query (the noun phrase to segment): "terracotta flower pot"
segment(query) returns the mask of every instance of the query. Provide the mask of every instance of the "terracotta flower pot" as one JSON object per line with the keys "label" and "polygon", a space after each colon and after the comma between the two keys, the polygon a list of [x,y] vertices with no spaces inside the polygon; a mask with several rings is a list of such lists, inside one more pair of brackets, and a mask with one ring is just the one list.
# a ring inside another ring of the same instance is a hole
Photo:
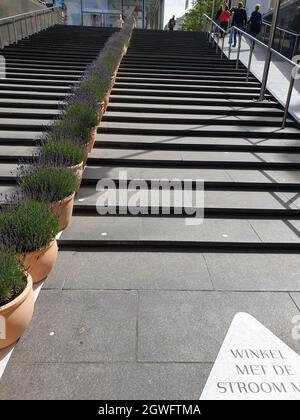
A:
{"label": "terracotta flower pot", "polygon": [[38,250],[27,253],[21,256],[21,259],[26,270],[31,275],[33,283],[36,283],[44,279],[48,276],[52,269],[54,265],[57,258],[58,250],[57,241],[55,240],[50,243],[48,247]]}
{"label": "terracotta flower pot", "polygon": [[109,95],[111,94],[107,93],[104,97],[104,113],[105,113],[109,104]]}
{"label": "terracotta flower pot", "polygon": [[75,174],[77,181],[77,187],[75,191],[75,195],[77,193],[80,187],[82,179],[84,168],[84,162],[82,161],[81,163],[70,167],[68,168]]}
{"label": "terracotta flower pot", "polygon": [[97,127],[92,127],[91,129],[90,127],[88,142],[87,150],[89,154],[92,150],[96,139],[97,131]]}
{"label": "terracotta flower pot", "polygon": [[[0,349],[2,349],[9,346],[18,340],[30,323],[33,314],[34,304],[34,296],[32,286],[32,279],[30,275],[27,276],[27,286],[20,295],[10,302],[0,307],[0,320],[1,324]],[[1,337],[5,335],[5,339]]]}
{"label": "terracotta flower pot", "polygon": [[75,193],[74,191],[70,196],[67,197],[62,200],[55,202],[51,204],[51,209],[59,218],[59,231],[61,231],[67,228],[67,227],[70,223],[72,216],[74,203]]}

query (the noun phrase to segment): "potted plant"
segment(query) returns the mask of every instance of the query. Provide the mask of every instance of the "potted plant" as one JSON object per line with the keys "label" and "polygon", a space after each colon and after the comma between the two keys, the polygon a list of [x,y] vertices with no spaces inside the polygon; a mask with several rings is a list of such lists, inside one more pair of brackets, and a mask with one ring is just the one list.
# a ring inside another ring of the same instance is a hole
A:
{"label": "potted plant", "polygon": [[32,286],[32,279],[30,275],[26,273],[20,261],[15,258],[15,256],[5,252],[0,252],[0,349],[7,347],[17,341],[29,324],[32,317],[34,306],[34,298]]}
{"label": "potted plant", "polygon": [[71,169],[60,166],[54,166],[53,162],[44,163],[46,162],[37,161],[35,165],[24,166],[19,168],[18,177],[18,182],[23,195],[28,198],[41,202],[49,204],[51,209],[59,218],[59,231],[64,230],[70,223],[73,211],[75,192],[77,185],[77,178],[75,174]]}
{"label": "potted plant", "polygon": [[97,100],[95,93],[91,90],[85,86],[80,86],[82,87],[76,89],[73,94],[69,97],[64,110],[62,117],[66,116],[66,119],[77,120],[81,126],[89,128],[88,145],[88,153],[92,150],[95,140],[96,140],[97,128],[100,122],[102,116],[102,112],[101,105]]}
{"label": "potted plant", "polygon": [[[84,126],[82,122],[77,119],[63,113],[62,113],[59,119],[54,122],[48,129],[48,130],[44,136],[44,139],[54,139],[55,141],[58,139],[68,139],[73,141],[82,147],[84,151],[84,156],[83,161],[85,166],[88,155],[89,144],[90,130],[88,127]],[[43,138],[42,141],[43,144]]]}
{"label": "potted plant", "polygon": [[38,159],[46,163],[53,163],[54,166],[64,166],[70,169],[75,175],[77,180],[77,184],[76,191],[77,192],[80,186],[83,174],[84,166],[84,160],[86,155],[86,151],[83,145],[75,139],[61,137],[61,136],[56,137],[54,132],[52,135],[45,137],[39,150],[38,155]]}
{"label": "potted plant", "polygon": [[0,213],[0,233],[1,243],[0,247],[3,252],[8,251],[18,256],[31,276],[33,284],[47,277],[55,263],[57,256],[57,243],[55,238],[59,228],[58,217],[49,209],[49,205],[29,199],[22,200],[18,199],[13,202],[9,202],[3,207]]}

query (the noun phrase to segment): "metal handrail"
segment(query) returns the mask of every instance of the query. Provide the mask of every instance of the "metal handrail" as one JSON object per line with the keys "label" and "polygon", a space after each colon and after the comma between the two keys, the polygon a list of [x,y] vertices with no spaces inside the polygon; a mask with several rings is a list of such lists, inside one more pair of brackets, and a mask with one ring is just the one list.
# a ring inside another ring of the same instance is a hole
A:
{"label": "metal handrail", "polygon": [[13,43],[17,43],[21,40],[50,27],[56,24],[63,23],[63,18],[61,9],[55,6],[50,8],[41,9],[0,19],[0,48],[2,48]]}
{"label": "metal handrail", "polygon": [[[288,30],[279,26],[276,26],[276,30],[277,30],[290,34],[290,35],[299,36],[299,34],[295,32],[291,31]],[[265,21],[263,21],[263,25],[271,27],[271,24]]]}
{"label": "metal handrail", "polygon": [[[286,34],[295,38],[295,41],[293,46],[292,57],[295,55],[299,42],[299,38],[300,34],[297,33],[277,26],[276,28],[276,32],[278,30],[280,33],[280,39],[279,41],[280,45],[279,49],[280,53],[282,51],[286,35]],[[263,42],[265,42],[266,34],[266,29],[267,27],[271,27],[271,24],[265,21],[263,21],[264,28],[263,35]],[[281,34],[282,32],[282,36]]]}
{"label": "metal handrail", "polygon": [[[282,128],[285,128],[286,122],[288,116],[290,103],[294,85],[295,80],[294,75],[296,71],[300,71],[300,65],[296,63],[289,59],[273,48],[269,47],[265,44],[239,28],[233,26],[225,30],[222,28],[214,21],[208,15],[204,14],[204,16],[210,23],[211,27],[214,26],[218,28],[223,34],[222,40],[221,54],[221,58],[223,58],[224,52],[224,42],[226,34],[233,33],[231,32],[235,31],[239,32],[237,57],[236,60],[236,68],[238,68],[240,55],[241,45],[241,40],[242,34],[246,39],[250,40],[250,51],[248,63],[247,68],[247,72],[246,81],[249,82],[250,69],[251,65],[253,52],[255,43],[261,46],[266,50],[270,50],[271,54],[275,54],[283,60],[292,66],[290,81],[287,97],[284,109],[284,113],[282,123]],[[208,31],[208,39],[211,39],[212,45],[215,40],[216,46],[216,53],[218,53],[219,43],[220,38],[218,35],[218,41],[216,41],[212,35],[212,33]],[[231,43],[230,44],[228,58],[230,60],[231,47]],[[265,76],[268,78],[269,75]]]}

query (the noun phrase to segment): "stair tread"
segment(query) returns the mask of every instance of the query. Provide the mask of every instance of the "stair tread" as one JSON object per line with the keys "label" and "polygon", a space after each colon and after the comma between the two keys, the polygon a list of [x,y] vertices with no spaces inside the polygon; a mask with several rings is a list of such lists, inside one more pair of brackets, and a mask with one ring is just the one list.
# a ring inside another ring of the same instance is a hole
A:
{"label": "stair tread", "polygon": [[[114,122],[102,121],[98,132],[101,132],[101,129],[110,129],[121,130],[126,129],[142,129],[146,132],[150,130],[157,131],[157,134],[159,134],[160,130],[184,132],[185,130],[194,131],[201,133],[201,131],[206,131],[210,132],[217,131],[222,131],[219,125],[208,124],[200,125],[195,126],[195,124],[182,124],[178,125],[176,124],[168,125],[170,124],[138,123]],[[258,126],[251,125],[239,126],[237,120],[237,124],[233,125],[226,125],[226,131],[231,132],[236,132],[243,133],[245,138],[247,136],[247,132],[271,133],[278,133],[278,127]],[[287,127],[284,129],[280,130],[280,134],[287,133],[292,133],[296,134],[299,133],[299,129],[292,127]]]}
{"label": "stair tread", "polygon": [[[249,191],[231,191],[226,190],[210,191],[209,190],[204,192],[204,205],[205,209],[233,209],[256,210],[282,210],[286,211],[294,210],[299,213],[300,209],[300,198],[298,199],[296,204],[290,198],[288,194],[281,192]],[[75,207],[78,208],[87,206],[94,209],[101,194],[102,193],[96,192],[95,187],[82,186],[75,200]],[[160,201],[153,197],[151,201],[152,205],[159,205]],[[162,193],[164,193],[166,198],[168,197],[169,191],[163,188]],[[158,186],[154,183],[150,190],[157,190]],[[131,194],[128,190],[128,197],[134,194],[134,189]],[[140,188],[148,195],[147,190]]]}
{"label": "stair tread", "polygon": [[[75,241],[80,243],[86,241],[95,241],[105,243],[111,241],[116,242],[122,242],[133,241],[137,242],[150,241],[187,243],[194,242],[199,244],[208,242],[219,243],[255,243],[259,244],[266,243],[290,243],[295,244],[299,243],[299,236],[291,229],[286,220],[249,220],[227,219],[205,219],[205,223],[190,226],[185,224],[185,220],[174,218],[140,217],[118,217],[92,216],[88,217],[74,216],[71,224],[67,230],[63,232],[60,242],[65,243]],[[294,220],[289,221],[292,226],[299,225]],[[274,235],[269,234],[273,229]]]}
{"label": "stair tread", "polygon": [[[126,143],[133,146],[138,143],[137,149],[140,144],[144,144],[155,149],[155,147],[172,145],[180,147],[191,146],[189,147],[197,146],[201,147],[201,145],[216,146],[247,146],[280,147],[284,146],[293,147],[300,147],[300,142],[296,139],[282,139],[278,138],[274,139],[248,138],[238,137],[234,138],[230,137],[212,137],[202,136],[192,137],[184,136],[176,137],[172,136],[154,135],[149,136],[145,135],[117,134],[102,133],[97,135],[95,145],[100,147],[103,142],[110,143]],[[1,138],[1,131],[0,133],[0,140]]]}
{"label": "stair tread", "polygon": [[[223,121],[254,121],[256,122],[261,120],[266,123],[269,121],[282,123],[282,116],[258,116],[244,115],[234,116],[222,115],[222,113],[218,113],[218,109],[215,109],[215,114],[208,114],[202,113],[198,115],[193,114],[171,113],[163,113],[151,112],[143,113],[125,112],[110,110],[106,111],[103,121],[108,121],[112,118],[116,119],[120,117],[128,119],[131,118],[131,119],[135,118],[137,122],[144,120],[146,122],[152,118],[159,119],[163,121],[166,119],[170,119],[175,121],[196,120],[200,122],[203,120],[214,120],[219,119]],[[287,121],[294,122],[292,119],[288,118]]]}

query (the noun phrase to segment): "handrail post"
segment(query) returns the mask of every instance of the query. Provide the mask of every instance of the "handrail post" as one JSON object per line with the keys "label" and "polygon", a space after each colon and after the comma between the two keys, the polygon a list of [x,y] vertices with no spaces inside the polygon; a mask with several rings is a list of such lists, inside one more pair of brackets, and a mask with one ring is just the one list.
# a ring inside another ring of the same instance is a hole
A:
{"label": "handrail post", "polygon": [[230,61],[232,46],[232,28],[230,28],[229,33],[229,39],[230,43],[229,41],[229,47],[228,58]]}
{"label": "handrail post", "polygon": [[218,36],[218,41],[216,43],[216,55],[218,52],[220,38],[219,34]]}
{"label": "handrail post", "polygon": [[225,37],[226,33],[223,34],[222,42],[221,57],[222,60],[224,53],[224,47]]}
{"label": "handrail post", "polygon": [[272,55],[272,47],[275,34],[277,21],[279,12],[280,4],[280,0],[276,0],[276,3],[273,11],[273,15],[272,24],[269,37],[268,49],[266,57],[264,69],[263,73],[262,82],[259,100],[262,101],[264,100],[266,88],[267,86],[267,82],[269,71]]}
{"label": "handrail post", "polygon": [[14,36],[15,42],[17,45],[18,40],[17,33],[16,22],[14,17],[13,20],[13,24]]}
{"label": "handrail post", "polygon": [[299,35],[295,35],[295,40],[292,53],[292,58],[295,56],[298,45],[299,37]]}
{"label": "handrail post", "polygon": [[242,33],[238,32],[238,49],[236,61],[236,69],[240,68],[239,67],[240,50],[241,48],[241,34]]}
{"label": "handrail post", "polygon": [[265,39],[267,26],[268,25],[264,24],[264,28],[263,39],[263,43],[265,43]]}
{"label": "handrail post", "polygon": [[285,128],[286,124],[287,116],[288,116],[289,108],[290,103],[293,89],[295,80],[294,73],[294,68],[291,73],[290,83],[285,106],[281,129]]}
{"label": "handrail post", "polygon": [[37,13],[35,13],[35,19],[36,29],[36,33],[40,32],[39,31],[38,21],[37,17]]}
{"label": "handrail post", "polygon": [[23,38],[27,38],[29,34],[28,23],[27,18],[25,18],[25,37]]}
{"label": "handrail post", "polygon": [[285,32],[283,32],[282,41],[281,39],[280,53],[282,52],[283,46],[285,39]]}
{"label": "handrail post", "polygon": [[250,51],[248,63],[247,70],[246,82],[249,82],[249,78],[251,67],[253,53],[254,47],[254,41],[253,41],[250,47]]}

